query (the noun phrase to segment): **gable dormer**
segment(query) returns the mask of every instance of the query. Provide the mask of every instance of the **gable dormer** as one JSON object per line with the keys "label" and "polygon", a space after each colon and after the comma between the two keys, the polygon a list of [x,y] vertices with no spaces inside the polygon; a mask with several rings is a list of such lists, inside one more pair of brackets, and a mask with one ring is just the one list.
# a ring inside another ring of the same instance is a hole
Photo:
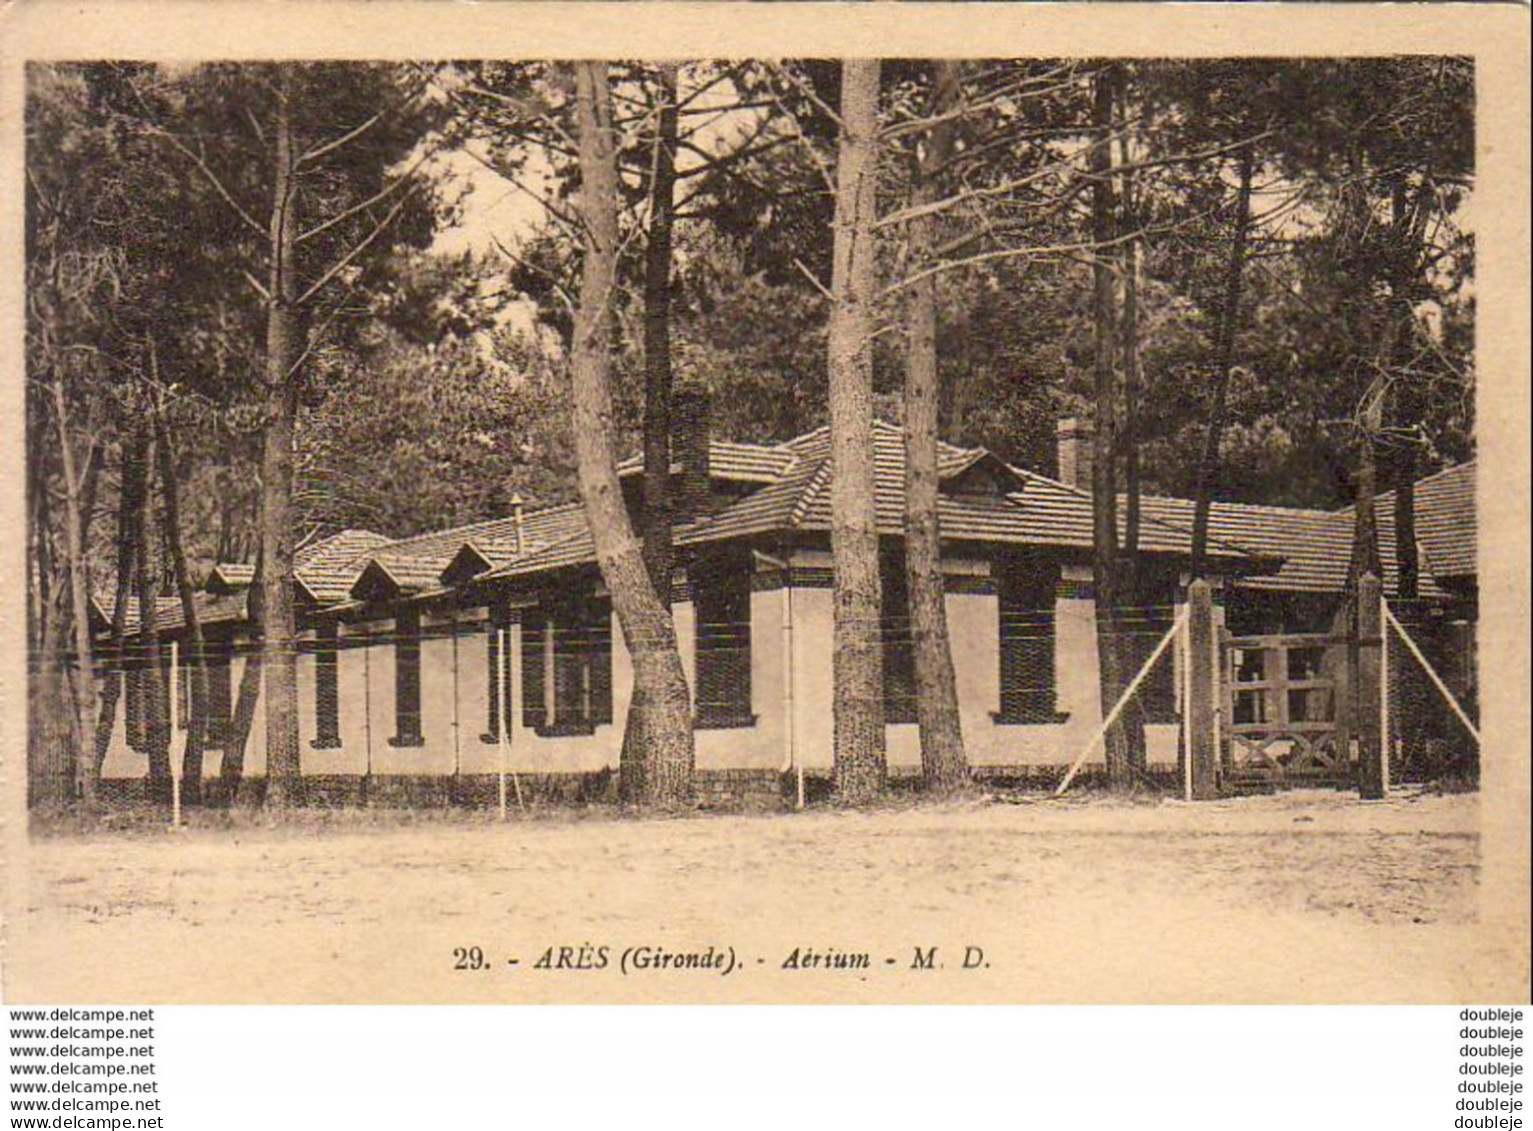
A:
{"label": "gable dormer", "polygon": [[351,587],[349,595],[352,599],[367,602],[385,602],[407,594],[416,588],[394,573],[384,561],[374,557],[368,563]]}
{"label": "gable dormer", "polygon": [[987,451],[978,448],[972,453],[972,457],[940,472],[939,490],[943,494],[954,498],[981,501],[998,500],[1022,487],[1022,481],[1010,467]]}

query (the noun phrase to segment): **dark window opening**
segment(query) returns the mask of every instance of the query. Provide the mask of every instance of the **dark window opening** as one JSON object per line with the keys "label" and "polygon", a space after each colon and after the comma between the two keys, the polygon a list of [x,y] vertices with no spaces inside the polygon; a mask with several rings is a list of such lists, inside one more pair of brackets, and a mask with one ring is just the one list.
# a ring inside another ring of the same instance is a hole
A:
{"label": "dark window opening", "polygon": [[409,610],[400,613],[395,619],[396,652],[395,695],[396,735],[388,740],[395,747],[414,747],[423,745],[421,709],[421,669],[420,616],[418,610]]}
{"label": "dark window opening", "polygon": [[612,657],[610,600],[590,597],[549,603],[524,614],[522,634],[523,666],[523,724],[543,735],[588,734],[613,720],[611,663]]}
{"label": "dark window opening", "polygon": [[751,580],[753,560],[748,548],[702,556],[692,565],[691,576],[695,617],[696,672],[695,725],[704,728],[753,726],[756,720],[752,712],[751,640]]}
{"label": "dark window opening", "polygon": [[886,724],[904,724],[917,722],[914,644],[911,626],[908,587],[903,552],[893,551],[881,555],[881,630],[884,710]]}
{"label": "dark window opening", "polygon": [[1002,724],[1043,724],[1061,722],[1067,717],[1057,711],[1056,664],[1056,615],[1055,602],[1059,573],[1058,564],[1033,555],[1018,555],[997,561],[1000,665],[1000,708],[994,720]]}
{"label": "dark window opening", "polygon": [[320,625],[315,648],[315,690],[316,736],[310,744],[314,749],[333,749],[342,746],[339,717],[338,644],[338,626],[334,623]]}

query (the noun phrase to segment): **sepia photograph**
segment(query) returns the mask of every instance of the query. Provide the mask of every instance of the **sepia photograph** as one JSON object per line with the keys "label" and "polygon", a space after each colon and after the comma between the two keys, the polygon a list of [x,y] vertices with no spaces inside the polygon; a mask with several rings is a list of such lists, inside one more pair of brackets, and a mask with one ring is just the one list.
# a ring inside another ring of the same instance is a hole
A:
{"label": "sepia photograph", "polygon": [[[589,57],[486,43],[475,53],[52,52],[9,62],[19,89],[16,432],[14,574],[6,585],[25,685],[5,681],[7,789],[16,791],[3,972],[6,1000],[189,1003],[840,1002],[1444,1002],[1527,999],[1526,855],[1487,859],[1527,830],[1525,659],[1488,644],[1527,636],[1527,577],[1486,585],[1487,556],[1507,552],[1481,500],[1528,484],[1479,472],[1485,420],[1524,412],[1516,367],[1486,368],[1483,319],[1486,237],[1484,68],[1474,52],[1130,49],[1047,53],[1012,42],[923,57],[907,37],[885,52],[810,48]],[[1524,685],[1510,725],[1481,690],[1497,670]]]}

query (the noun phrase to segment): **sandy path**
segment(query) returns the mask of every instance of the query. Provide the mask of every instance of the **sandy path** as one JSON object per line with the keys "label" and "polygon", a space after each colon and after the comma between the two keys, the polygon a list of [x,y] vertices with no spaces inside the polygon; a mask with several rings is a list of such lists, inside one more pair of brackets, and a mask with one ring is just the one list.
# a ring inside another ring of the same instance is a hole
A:
{"label": "sandy path", "polygon": [[[569,1001],[573,1000],[1100,1001],[1490,1000],[1506,961],[1477,930],[1478,807],[1474,796],[1404,798],[1370,806],[1327,792],[1192,805],[1080,803],[970,804],[896,811],[642,821],[608,818],[368,823],[352,818],[301,829],[224,829],[34,838],[23,910],[9,925],[7,998],[17,1001]],[[676,951],[734,948],[737,972],[617,971],[624,948],[649,945]],[[533,966],[546,947],[609,947],[606,969],[546,972]],[[869,954],[870,969],[782,969],[794,948]],[[454,971],[453,948],[479,945],[490,960],[485,971]],[[916,948],[934,947],[942,969],[911,969]],[[985,965],[961,969],[966,946],[983,949]]]}

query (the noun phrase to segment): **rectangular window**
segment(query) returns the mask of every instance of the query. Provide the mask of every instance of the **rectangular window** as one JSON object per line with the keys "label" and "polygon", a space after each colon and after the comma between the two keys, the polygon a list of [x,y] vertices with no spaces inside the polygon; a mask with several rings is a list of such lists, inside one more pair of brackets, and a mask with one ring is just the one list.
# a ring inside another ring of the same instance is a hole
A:
{"label": "rectangular window", "polygon": [[338,647],[338,624],[331,622],[319,626],[314,652],[315,662],[315,692],[316,736],[311,744],[314,749],[338,749],[342,744],[339,719]]}
{"label": "rectangular window", "polygon": [[597,726],[612,723],[612,654],[610,601],[604,598],[588,597],[546,602],[542,607],[525,612],[522,623],[523,674],[522,683],[524,725],[544,735],[590,734]]}
{"label": "rectangular window", "polygon": [[1058,564],[1034,555],[1016,555],[996,561],[999,614],[1000,708],[994,719],[1001,724],[1043,724],[1064,721],[1057,711],[1055,670],[1056,656],[1056,620],[1055,599],[1059,573]]}
{"label": "rectangular window", "polygon": [[752,712],[751,645],[751,584],[753,557],[747,548],[702,556],[692,565],[691,576],[695,617],[696,675],[695,725],[701,728],[749,727],[756,721]]}
{"label": "rectangular window", "polygon": [[417,609],[403,611],[395,618],[396,678],[395,699],[396,735],[389,740],[390,746],[401,747],[423,746],[424,742],[421,726],[420,615]]}
{"label": "rectangular window", "polygon": [[913,723],[917,721],[914,653],[904,556],[902,552],[886,552],[881,557],[881,628],[885,724]]}

